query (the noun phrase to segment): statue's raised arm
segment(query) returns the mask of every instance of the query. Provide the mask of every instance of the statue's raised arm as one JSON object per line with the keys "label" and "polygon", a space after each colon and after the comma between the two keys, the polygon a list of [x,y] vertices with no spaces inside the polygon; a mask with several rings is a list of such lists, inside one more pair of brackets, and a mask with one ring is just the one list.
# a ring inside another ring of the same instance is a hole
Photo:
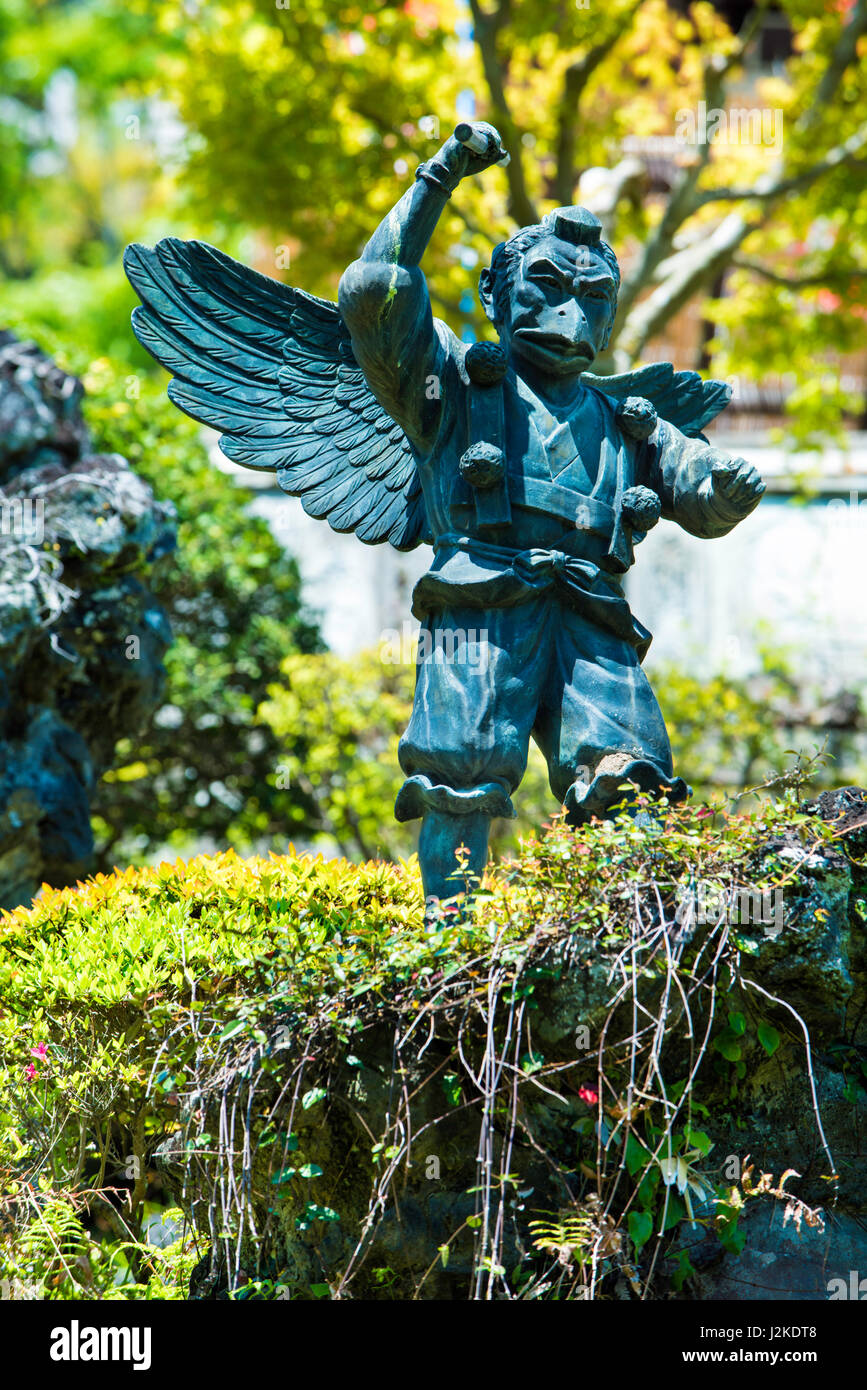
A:
{"label": "statue's raised arm", "polygon": [[[457,128],[464,140],[450,137],[435,158],[419,168],[415,182],[372,237],[362,257],[346,274],[340,296],[354,337],[336,304],[262,275],[203,242],[165,238],[153,249],[133,243],[124,254],[125,271],[143,303],[133,314],[133,329],[141,343],[173,376],[168,395],[183,412],[221,432],[220,447],[229,459],[248,467],[275,471],[281,489],[299,497],[307,513],[370,544],[388,541],[398,549],[409,550],[431,535],[414,454],[403,425],[416,443],[435,425],[437,409],[418,387],[435,367],[437,338],[418,261],[451,192],[462,178],[505,158],[495,130],[480,123]],[[363,355],[364,372],[352,348],[355,341]]]}
{"label": "statue's raised arm", "polygon": [[444,358],[443,326],[436,327],[420,262],[441,214],[460,181],[508,158],[495,129],[484,122],[459,124],[434,158],[418,166],[414,183],[375,231],[359,260],[349,265],[339,286],[339,310],[350,332],[354,354],[374,395],[420,450],[426,453],[436,433],[441,412],[441,393],[430,389],[430,382],[441,378]]}

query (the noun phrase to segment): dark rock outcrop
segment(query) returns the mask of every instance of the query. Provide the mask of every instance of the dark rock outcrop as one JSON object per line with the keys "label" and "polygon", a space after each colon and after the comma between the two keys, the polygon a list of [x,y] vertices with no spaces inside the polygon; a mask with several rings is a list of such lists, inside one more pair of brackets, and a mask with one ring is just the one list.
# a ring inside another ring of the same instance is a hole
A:
{"label": "dark rock outcrop", "polygon": [[140,730],[159,701],[163,676],[162,657],[171,638],[167,620],[145,585],[151,566],[174,547],[173,513],[118,455],[94,454],[81,410],[83,385],[34,347],[3,331],[0,335],[0,908],[28,901],[43,880],[60,886],[88,873],[93,846],[89,814],[90,796],[97,779],[112,763],[117,740]]}

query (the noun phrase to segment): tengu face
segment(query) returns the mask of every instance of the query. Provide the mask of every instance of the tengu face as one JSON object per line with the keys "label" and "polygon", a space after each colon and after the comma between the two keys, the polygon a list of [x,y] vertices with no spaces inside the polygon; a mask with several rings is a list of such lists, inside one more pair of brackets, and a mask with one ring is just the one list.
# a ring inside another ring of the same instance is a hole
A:
{"label": "tengu face", "polygon": [[496,324],[505,347],[551,375],[580,375],[607,344],[616,308],[616,288],[613,274],[600,254],[592,248],[567,242],[551,235],[530,246],[510,274],[507,294],[503,294],[497,307]]}

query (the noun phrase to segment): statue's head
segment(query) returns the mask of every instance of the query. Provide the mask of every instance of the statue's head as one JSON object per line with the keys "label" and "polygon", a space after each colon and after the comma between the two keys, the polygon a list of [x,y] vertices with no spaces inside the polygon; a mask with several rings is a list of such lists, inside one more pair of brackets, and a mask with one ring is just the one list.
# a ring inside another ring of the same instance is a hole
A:
{"label": "statue's head", "polygon": [[484,310],[498,331],[504,346],[554,376],[576,375],[587,369],[597,354],[606,347],[613,326],[620,280],[618,263],[612,249],[600,239],[601,225],[595,216],[583,207],[558,208],[546,215],[540,224],[523,229],[494,249],[490,267],[481,273],[479,292]]}

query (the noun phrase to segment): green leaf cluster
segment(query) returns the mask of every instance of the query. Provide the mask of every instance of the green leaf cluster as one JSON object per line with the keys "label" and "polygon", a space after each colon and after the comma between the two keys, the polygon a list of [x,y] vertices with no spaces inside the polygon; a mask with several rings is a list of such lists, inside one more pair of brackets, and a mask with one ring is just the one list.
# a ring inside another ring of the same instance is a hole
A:
{"label": "green leaf cluster", "polygon": [[[183,1129],[178,1101],[234,1057],[258,1056],[263,1072],[279,1072],[284,1046],[321,1048],[329,1037],[356,1069],[363,1030],[386,1015],[411,1022],[424,1001],[445,988],[457,1002],[487,988],[478,967],[495,946],[506,987],[531,1015],[540,989],[562,968],[538,961],[551,934],[621,947],[628,942],[635,894],[672,901],[678,884],[699,878],[746,877],[756,842],[801,824],[812,844],[831,829],[796,813],[790,798],[744,816],[704,816],[700,808],[674,808],[655,829],[625,817],[576,834],[559,825],[487,877],[472,912],[449,913],[433,932],[425,922],[417,864],[364,864],[293,855],[241,860],[234,852],[94,877],[74,890],[45,889],[35,905],[0,917],[0,1166],[10,1220],[4,1258],[19,1260],[22,1234],[58,1194],[73,1193],[92,1205],[119,1170],[133,1179],[132,1220],[141,1221],[149,1156],[166,1135],[185,1136],[189,1163],[207,1163],[215,1136]],[[632,1185],[630,1236],[639,1252],[652,1229],[670,1231],[690,1215],[690,1201],[706,1189],[702,1166],[712,1140],[691,1118],[703,1109],[693,1093],[678,1131],[666,1138],[651,1115],[624,1123],[627,1111],[608,1105],[599,1139],[623,1154]],[[339,1178],[274,1116],[261,1115],[258,1141],[271,1155],[272,1192],[291,1190],[303,1232],[340,1220]],[[299,1123],[316,1125],[317,1108],[331,1104],[328,1079],[311,1064],[297,1099]],[[441,1077],[444,1106],[453,1112],[467,1100],[457,1069]],[[546,1083],[550,1063],[534,1048],[522,1065],[527,1084]],[[595,1155],[595,1111],[574,1124],[578,1142]],[[134,1256],[129,1279],[149,1283],[157,1268]],[[775,1051],[775,1030],[768,1024],[756,1035],[765,1053]],[[728,1023],[733,1038],[743,1038],[747,1021],[732,1008]],[[661,847],[671,882],[657,879]],[[377,1161],[390,1163],[395,1149],[382,1143]]]}

